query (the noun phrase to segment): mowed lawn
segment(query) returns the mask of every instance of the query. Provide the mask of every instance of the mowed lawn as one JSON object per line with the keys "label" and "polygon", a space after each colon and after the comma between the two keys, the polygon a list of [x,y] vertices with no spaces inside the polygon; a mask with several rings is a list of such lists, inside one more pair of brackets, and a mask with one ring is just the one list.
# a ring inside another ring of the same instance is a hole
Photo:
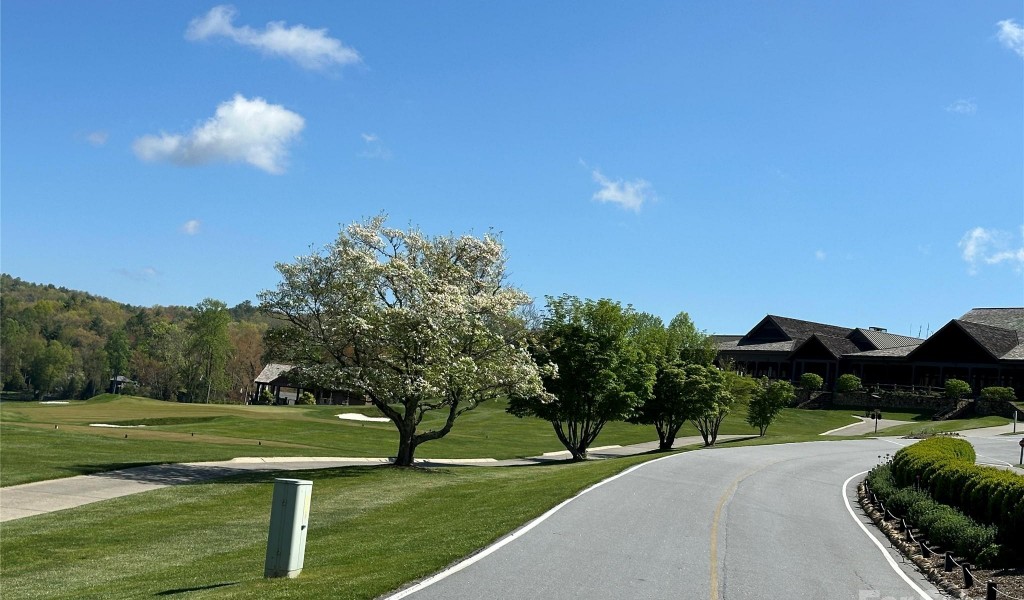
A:
{"label": "mowed lawn", "polygon": [[164,489],[0,524],[0,574],[3,598],[136,598],[162,596],[197,598],[372,598],[431,573],[486,545],[584,488],[653,456],[648,455],[611,460],[504,468],[399,469],[390,467],[360,467],[289,473],[285,475],[314,481],[304,571],[297,580],[264,580],[263,573],[274,474],[260,474]]}
{"label": "mowed lawn", "polygon": [[[221,460],[246,456],[299,456],[392,457],[397,447],[397,433],[392,423],[364,423],[338,419],[336,414],[355,411],[369,416],[381,416],[373,406],[259,406],[186,404],[106,395],[87,401],[76,401],[69,404],[42,404],[35,402],[0,402],[0,485],[10,485],[152,463]],[[506,413],[504,403],[487,403],[461,416],[447,437],[420,446],[416,456],[423,458],[510,458],[535,455],[563,449],[549,423],[538,419],[519,419]],[[601,434],[597,445],[625,445],[657,439],[653,427],[610,422]],[[421,427],[440,426],[442,414],[428,414]],[[129,428],[94,427],[90,424],[146,426]]]}
{"label": "mowed lawn", "polygon": [[[392,457],[397,445],[397,435],[391,423],[364,423],[337,419],[337,413],[357,412],[370,416],[381,416],[373,406],[262,406],[185,404],[132,397],[105,395],[86,401],[75,401],[68,404],[41,404],[37,402],[0,402],[0,485],[4,486],[154,463],[224,460],[247,456]],[[487,403],[461,416],[447,437],[422,445],[417,452],[419,458],[515,458],[563,450],[549,423],[533,418],[519,419],[506,413],[504,402]],[[786,409],[769,429],[766,441],[803,441],[820,433],[855,422],[851,409],[819,410]],[[653,426],[614,422],[606,426],[593,446],[626,445],[656,440]],[[757,431],[745,423],[746,407],[737,405],[721,426],[721,434],[755,435]],[[423,427],[438,426],[444,415],[431,413],[424,420]],[[686,424],[679,436],[698,435],[692,425]],[[145,427],[119,428],[95,427],[91,425],[141,425]]]}
{"label": "mowed lawn", "polygon": [[[387,467],[359,467],[276,474],[261,473],[163,489],[0,524],[0,576],[3,598],[112,598],[186,595],[191,598],[372,598],[438,570],[484,546],[588,486],[629,467],[662,455],[656,453],[612,460],[501,468],[398,469]],[[397,440],[390,424],[360,424],[338,420],[335,414],[355,407],[271,407],[175,404],[137,398],[109,396],[72,404],[4,403],[0,406],[0,473],[5,484],[153,462],[208,460],[257,455],[388,456]],[[465,414],[447,439],[422,446],[419,456],[484,457],[526,456],[561,449],[548,423],[509,416],[499,403]],[[298,580],[264,580],[262,574],[274,476],[307,478],[315,482],[305,567]],[[786,410],[757,443],[820,440],[819,433],[855,422],[852,410]],[[612,422],[594,445],[628,444],[656,439],[653,427]],[[745,408],[738,405],[723,424],[722,433],[754,434],[744,422]],[[89,423],[148,425],[138,429],[90,428]],[[905,418],[924,420],[926,416],[907,413]],[[373,407],[359,407],[359,412],[375,414]],[[680,435],[696,434],[689,424]]]}

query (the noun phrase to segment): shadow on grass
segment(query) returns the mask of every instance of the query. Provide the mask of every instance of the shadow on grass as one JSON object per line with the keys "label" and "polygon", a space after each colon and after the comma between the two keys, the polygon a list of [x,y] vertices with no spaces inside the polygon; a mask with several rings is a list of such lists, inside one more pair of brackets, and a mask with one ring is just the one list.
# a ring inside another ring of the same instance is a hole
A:
{"label": "shadow on grass", "polygon": [[[230,484],[247,484],[270,483],[279,478],[334,479],[339,478],[359,477],[371,472],[392,468],[388,465],[366,465],[331,467],[317,469],[285,470],[274,468],[272,463],[262,463],[263,468],[235,468],[229,467],[155,463],[147,466],[136,466],[101,472],[91,471],[92,476],[105,479],[167,486],[204,484],[215,480],[219,483]],[[94,468],[113,467],[117,465],[79,465],[72,468],[84,471]],[[445,472],[447,470],[438,468],[424,469],[415,469],[420,472],[429,473]]]}
{"label": "shadow on grass", "polygon": [[162,591],[155,594],[157,596],[167,596],[198,591],[208,590],[213,589],[235,585],[240,582],[229,582],[227,583],[220,583],[194,587],[190,588],[181,588]]}
{"label": "shadow on grass", "polygon": [[107,463],[87,464],[67,465],[59,467],[59,469],[65,471],[78,475],[89,475],[100,474],[110,471],[115,471],[145,467],[156,465],[165,464],[155,461],[143,461],[145,462]]}

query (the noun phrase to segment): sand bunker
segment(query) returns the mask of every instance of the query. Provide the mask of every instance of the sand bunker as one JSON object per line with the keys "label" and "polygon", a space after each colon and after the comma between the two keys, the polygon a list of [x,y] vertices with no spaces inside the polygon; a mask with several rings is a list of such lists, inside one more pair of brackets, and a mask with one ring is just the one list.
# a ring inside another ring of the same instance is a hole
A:
{"label": "sand bunker", "polygon": [[71,403],[67,401],[42,401],[38,403],[40,404],[49,405],[65,405]]}
{"label": "sand bunker", "polygon": [[127,425],[105,424],[100,423],[98,424],[90,424],[89,426],[93,427],[116,428],[136,428],[145,427],[145,425]]}
{"label": "sand bunker", "polygon": [[336,415],[339,419],[367,422],[384,422],[382,423],[390,422],[390,419],[383,417],[371,417],[358,413],[344,413]]}

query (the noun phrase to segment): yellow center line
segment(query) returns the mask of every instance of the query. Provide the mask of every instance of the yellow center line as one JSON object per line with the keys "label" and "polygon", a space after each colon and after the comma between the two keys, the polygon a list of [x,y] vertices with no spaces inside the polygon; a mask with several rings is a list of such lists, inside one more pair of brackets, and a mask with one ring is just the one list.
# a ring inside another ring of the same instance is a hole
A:
{"label": "yellow center line", "polygon": [[747,471],[734,480],[721,497],[714,511],[710,536],[710,600],[720,600],[718,574],[718,530],[721,514],[725,506],[742,481],[768,465],[762,465]]}

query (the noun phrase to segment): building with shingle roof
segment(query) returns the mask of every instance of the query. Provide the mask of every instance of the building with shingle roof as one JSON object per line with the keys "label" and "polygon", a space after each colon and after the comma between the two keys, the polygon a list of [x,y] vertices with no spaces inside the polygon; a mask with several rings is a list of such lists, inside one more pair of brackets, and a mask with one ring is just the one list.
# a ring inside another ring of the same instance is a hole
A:
{"label": "building with shingle roof", "polygon": [[971,384],[975,392],[990,386],[1013,387],[1019,395],[1024,394],[1024,308],[975,308],[948,323],[926,339],[893,334],[880,327],[849,328],[768,314],[746,334],[741,336],[717,336],[720,363],[730,363],[738,370],[751,375],[796,380],[804,373],[812,372],[822,376],[830,387],[841,374],[852,373],[860,377],[864,385],[942,386],[948,378],[959,378]]}
{"label": "building with shingle roof", "polygon": [[276,363],[268,363],[254,380],[255,390],[252,400],[257,402],[265,390],[270,392],[273,397],[275,404],[295,404],[304,392],[312,393],[317,404],[366,404],[365,399],[358,395],[345,390],[334,390],[304,385],[295,365]]}

